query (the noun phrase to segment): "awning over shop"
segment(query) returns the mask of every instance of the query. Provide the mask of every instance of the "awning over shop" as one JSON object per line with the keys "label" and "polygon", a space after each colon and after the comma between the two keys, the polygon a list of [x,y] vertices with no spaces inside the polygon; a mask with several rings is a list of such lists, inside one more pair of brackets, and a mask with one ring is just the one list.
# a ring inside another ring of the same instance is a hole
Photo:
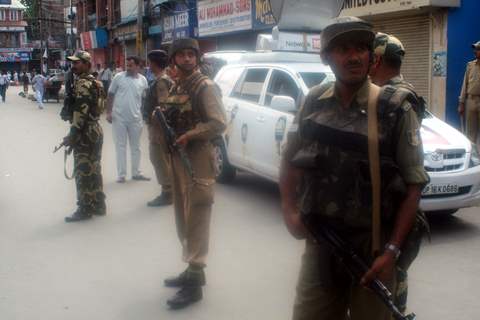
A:
{"label": "awning over shop", "polygon": [[84,50],[90,49],[101,48],[106,48],[108,44],[108,35],[106,29],[102,28],[98,28],[94,31],[84,32],[80,34],[81,41],[81,45]]}

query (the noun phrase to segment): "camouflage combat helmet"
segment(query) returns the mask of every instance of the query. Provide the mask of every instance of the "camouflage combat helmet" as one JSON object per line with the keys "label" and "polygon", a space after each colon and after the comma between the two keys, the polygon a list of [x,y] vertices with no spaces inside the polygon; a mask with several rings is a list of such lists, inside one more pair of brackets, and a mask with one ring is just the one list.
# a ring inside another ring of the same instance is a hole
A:
{"label": "camouflage combat helmet", "polygon": [[197,55],[198,58],[200,54],[200,49],[197,40],[190,38],[184,38],[182,39],[178,39],[174,41],[169,50],[169,59],[171,60],[175,55],[178,51],[186,49],[191,49],[195,51]]}
{"label": "camouflage combat helmet", "polygon": [[148,53],[147,57],[150,61],[155,63],[162,68],[163,68],[167,67],[169,59],[169,57],[165,50],[152,50]]}
{"label": "camouflage combat helmet", "polygon": [[405,50],[403,45],[399,39],[394,36],[379,32],[376,35],[373,48],[376,55],[383,56],[390,59],[398,60],[402,60],[405,54]]}
{"label": "camouflage combat helmet", "polygon": [[360,41],[364,41],[369,47],[371,49],[373,45],[375,34],[372,29],[372,25],[364,20],[354,17],[344,16],[346,17],[339,17],[332,20],[334,21],[324,29],[321,34],[321,47],[322,52],[324,52],[331,47],[332,43],[339,37],[348,35],[352,33],[355,35],[355,39],[359,39]]}

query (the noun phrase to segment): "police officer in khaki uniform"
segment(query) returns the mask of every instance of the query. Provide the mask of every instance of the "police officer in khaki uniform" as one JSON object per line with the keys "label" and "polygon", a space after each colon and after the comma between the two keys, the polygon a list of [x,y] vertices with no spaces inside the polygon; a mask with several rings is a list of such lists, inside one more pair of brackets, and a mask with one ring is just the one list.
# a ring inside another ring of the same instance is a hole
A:
{"label": "police officer in khaki uniform", "polygon": [[[415,110],[422,110],[420,98],[417,97],[413,85],[405,80],[401,73],[401,67],[405,54],[405,50],[403,45],[399,39],[392,35],[379,32],[376,35],[373,48],[375,57],[374,62],[370,70],[370,77],[372,82],[379,86],[389,85],[395,88],[402,88],[407,90],[412,93],[414,99],[409,100]],[[396,273],[397,286],[395,294],[395,302],[400,311],[404,312],[406,309],[408,290],[408,274],[406,269],[402,269],[397,264],[397,275]]]}
{"label": "police officer in khaki uniform", "polygon": [[162,192],[154,199],[148,202],[147,205],[153,207],[168,205],[172,204],[172,200],[171,171],[170,158],[166,144],[164,134],[156,122],[152,120],[153,110],[167,99],[169,91],[174,82],[166,75],[165,70],[169,64],[168,54],[162,50],[153,50],[148,53],[148,58],[151,70],[155,76],[155,80],[150,83],[147,92],[142,112],[145,123],[148,125],[150,159],[155,171],[158,183],[162,186]]}
{"label": "police officer in khaki uniform", "polygon": [[226,119],[220,93],[217,86],[199,71],[200,52],[197,40],[191,39],[179,39],[172,44],[169,54],[172,63],[176,66],[177,76],[176,83],[170,91],[170,95],[160,109],[175,132],[178,138],[176,142],[185,150],[193,171],[189,173],[178,152],[172,151],[171,156],[173,191],[177,231],[183,250],[183,257],[188,266],[186,270],[176,277],[166,279],[164,284],[168,287],[177,287],[181,288],[174,297],[166,302],[173,309],[182,308],[202,299],[202,287],[205,283],[204,267],[209,245],[209,234],[211,210],[214,198],[215,169],[213,147],[211,140],[222,134],[226,127]]}
{"label": "police officer in khaki uniform", "polygon": [[370,24],[354,17],[341,17],[325,28],[321,34],[322,58],[332,69],[336,77],[335,82],[312,88],[288,133],[288,141],[282,162],[280,182],[284,218],[287,228],[294,237],[302,239],[307,237],[307,229],[302,220],[302,214],[314,215],[316,220],[334,229],[345,238],[371,267],[363,277],[361,284],[353,283],[345,270],[335,258],[326,243],[307,240],[298,283],[293,315],[294,320],[333,320],[346,319],[359,320],[381,320],[392,319],[389,311],[373,293],[364,287],[374,278],[382,280],[391,291],[395,291],[395,265],[400,262],[407,237],[415,222],[422,186],[429,181],[423,166],[423,153],[417,117],[409,102],[405,101],[399,105],[377,104],[382,190],[381,245],[373,251],[371,179],[368,173],[370,165],[367,145],[368,117],[367,109],[369,98],[379,88],[370,82],[368,75],[373,59],[373,43],[375,35]]}
{"label": "police officer in khaki uniform", "polygon": [[480,41],[472,44],[472,46],[476,59],[467,63],[465,75],[459,100],[459,104],[458,113],[462,116],[466,113],[466,124],[467,136],[472,142],[477,143],[478,141],[478,134],[480,119]]}

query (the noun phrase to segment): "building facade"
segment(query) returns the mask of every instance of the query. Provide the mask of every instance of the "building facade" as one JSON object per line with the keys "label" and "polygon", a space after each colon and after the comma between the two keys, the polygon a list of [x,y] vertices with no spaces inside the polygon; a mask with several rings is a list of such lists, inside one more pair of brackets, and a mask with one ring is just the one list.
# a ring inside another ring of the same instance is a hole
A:
{"label": "building facade", "polygon": [[27,38],[26,29],[27,23],[24,19],[25,6],[22,5],[19,0],[13,0],[9,1],[3,1],[0,5],[0,70],[15,70],[18,72],[27,68],[32,56],[32,48],[26,48]]}

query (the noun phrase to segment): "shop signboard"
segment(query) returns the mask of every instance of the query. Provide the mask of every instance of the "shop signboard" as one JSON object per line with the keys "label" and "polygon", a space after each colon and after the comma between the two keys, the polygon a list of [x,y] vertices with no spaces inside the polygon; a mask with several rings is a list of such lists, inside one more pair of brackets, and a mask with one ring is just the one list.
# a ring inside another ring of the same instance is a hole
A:
{"label": "shop signboard", "polygon": [[193,31],[193,27],[195,24],[193,18],[195,15],[188,7],[182,4],[177,4],[175,8],[172,12],[167,12],[162,16],[161,21],[162,38],[162,42],[166,43],[170,43],[177,39],[189,37],[194,36]]}
{"label": "shop signboard", "polygon": [[456,7],[460,6],[460,0],[345,0],[342,9],[341,15],[346,16],[365,16],[388,13],[405,10],[418,9],[424,7],[433,7],[437,6],[448,7]]}
{"label": "shop signboard", "polygon": [[197,12],[199,35],[200,37],[211,36],[233,32],[253,29],[252,28],[252,4],[251,0],[202,0],[197,2]]}
{"label": "shop signboard", "polygon": [[30,52],[26,52],[24,51],[18,52],[0,51],[0,62],[26,62],[30,60]]}
{"label": "shop signboard", "polygon": [[269,29],[276,25],[276,22],[272,10],[271,5],[269,0],[253,0],[254,5],[252,9],[253,9],[253,28],[257,30],[265,29]]}

